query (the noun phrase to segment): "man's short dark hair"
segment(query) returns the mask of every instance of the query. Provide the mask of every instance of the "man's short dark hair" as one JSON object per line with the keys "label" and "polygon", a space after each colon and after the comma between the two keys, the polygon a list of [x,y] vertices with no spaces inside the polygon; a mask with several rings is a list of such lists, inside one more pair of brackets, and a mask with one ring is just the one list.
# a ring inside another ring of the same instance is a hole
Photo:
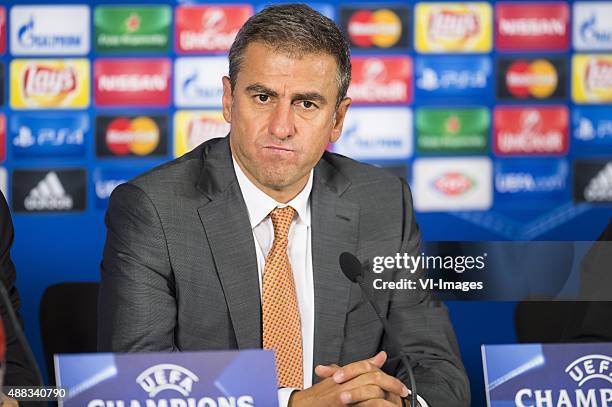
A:
{"label": "man's short dark hair", "polygon": [[232,91],[235,87],[237,76],[240,70],[243,55],[248,45],[253,42],[261,42],[280,52],[286,53],[292,56],[300,57],[307,54],[329,54],[335,58],[337,65],[337,82],[338,92],[336,104],[337,106],[346,95],[351,77],[351,67],[349,46],[346,38],[334,22],[305,4],[282,4],[268,7],[248,19],[238,33],[231,47],[229,54],[229,75]]}

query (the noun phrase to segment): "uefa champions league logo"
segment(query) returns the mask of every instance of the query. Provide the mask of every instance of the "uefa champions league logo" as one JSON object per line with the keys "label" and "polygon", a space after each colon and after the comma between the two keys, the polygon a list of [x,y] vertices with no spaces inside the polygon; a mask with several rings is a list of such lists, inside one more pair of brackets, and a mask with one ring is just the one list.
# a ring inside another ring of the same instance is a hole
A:
{"label": "uefa champions league logo", "polygon": [[144,371],[137,377],[136,382],[148,393],[149,397],[153,397],[162,391],[167,390],[174,390],[186,397],[189,396],[195,382],[199,381],[199,378],[192,372],[184,367],[173,364],[159,364],[149,368]]}
{"label": "uefa champions league logo", "polygon": [[612,384],[612,357],[595,354],[581,357],[570,364],[564,371],[580,386],[593,379],[602,379],[607,381]]}
{"label": "uefa champions league logo", "polygon": [[576,359],[566,367],[565,371],[577,386],[576,388],[544,389],[537,389],[523,388],[516,393],[514,401],[517,407],[603,407],[612,405],[612,387],[606,383],[602,386],[598,384],[592,388],[582,388],[588,381],[604,381],[612,384],[612,357],[599,354],[591,354]]}

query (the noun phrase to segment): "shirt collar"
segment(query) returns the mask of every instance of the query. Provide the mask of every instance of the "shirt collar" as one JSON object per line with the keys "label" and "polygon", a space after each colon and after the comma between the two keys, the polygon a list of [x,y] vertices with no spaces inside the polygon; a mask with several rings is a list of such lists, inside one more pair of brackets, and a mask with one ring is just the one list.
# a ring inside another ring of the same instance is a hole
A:
{"label": "shirt collar", "polygon": [[291,206],[295,209],[298,215],[297,221],[310,227],[310,216],[309,199],[312,188],[313,180],[313,170],[310,171],[309,177],[305,186],[299,194],[286,204],[280,203],[262,191],[248,179],[232,155],[232,159],[235,172],[242,194],[246,204],[252,230],[268,216],[271,211],[277,207]]}

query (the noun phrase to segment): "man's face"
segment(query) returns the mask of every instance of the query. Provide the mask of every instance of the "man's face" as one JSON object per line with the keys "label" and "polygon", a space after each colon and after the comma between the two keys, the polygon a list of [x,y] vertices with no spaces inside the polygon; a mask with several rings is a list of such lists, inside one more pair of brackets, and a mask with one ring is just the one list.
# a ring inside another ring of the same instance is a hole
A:
{"label": "man's face", "polygon": [[235,159],[250,180],[267,194],[285,203],[299,193],[307,181],[309,173],[322,155],[328,143],[336,141],[340,137],[343,121],[351,99],[345,98],[336,110],[337,84],[337,65],[334,58],[327,54],[307,54],[298,58],[281,53],[262,43],[254,42],[246,48],[233,92],[228,78],[224,77],[223,113],[226,121],[231,124],[230,143]]}

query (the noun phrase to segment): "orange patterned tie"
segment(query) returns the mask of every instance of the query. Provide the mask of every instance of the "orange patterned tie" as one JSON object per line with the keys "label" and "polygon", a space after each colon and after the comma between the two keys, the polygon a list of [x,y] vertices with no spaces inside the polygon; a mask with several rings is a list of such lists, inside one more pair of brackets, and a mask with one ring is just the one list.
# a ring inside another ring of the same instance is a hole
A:
{"label": "orange patterned tie", "polygon": [[279,387],[288,387],[301,389],[303,385],[303,367],[301,325],[294,279],[287,251],[289,229],[295,213],[294,209],[290,206],[282,208],[276,208],[270,214],[274,230],[274,239],[272,247],[266,259],[263,277],[263,349],[273,349],[275,353]]}

